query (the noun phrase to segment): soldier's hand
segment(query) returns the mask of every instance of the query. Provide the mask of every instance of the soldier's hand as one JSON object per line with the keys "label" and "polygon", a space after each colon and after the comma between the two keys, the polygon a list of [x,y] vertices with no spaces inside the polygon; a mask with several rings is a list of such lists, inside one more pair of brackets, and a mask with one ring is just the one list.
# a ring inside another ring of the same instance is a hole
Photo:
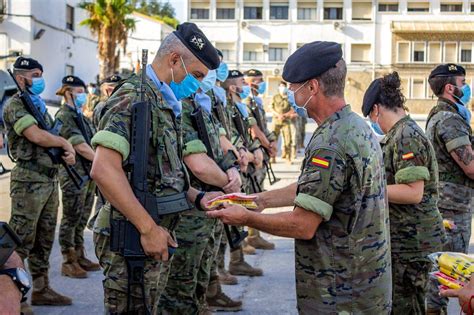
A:
{"label": "soldier's hand", "polygon": [[204,196],[201,200],[201,205],[202,209],[209,210],[209,209],[207,206],[208,202],[215,198],[223,195],[223,192],[219,191],[213,191],[209,192],[206,192]]}
{"label": "soldier's hand", "polygon": [[238,171],[234,166],[226,171],[227,176],[229,181],[227,185],[223,187],[223,189],[225,193],[229,193],[240,192],[240,189],[242,184],[240,175]]}
{"label": "soldier's hand", "polygon": [[254,201],[257,204],[258,208],[253,211],[257,212],[262,212],[266,207],[266,205],[264,199],[259,195],[261,194],[253,194],[250,196],[254,196],[256,197]]}
{"label": "soldier's hand", "polygon": [[239,163],[241,171],[245,173],[247,171],[248,163],[249,165],[249,160],[247,155],[247,151],[243,149],[240,149],[239,152],[240,158]]}
{"label": "soldier's hand", "polygon": [[226,203],[218,210],[214,210],[206,212],[207,216],[211,218],[215,218],[220,219],[223,223],[232,225],[243,226],[247,224],[249,210],[244,207],[240,205],[231,205]]}
{"label": "soldier's hand", "polygon": [[62,147],[64,151],[64,153],[62,157],[65,162],[69,165],[74,165],[75,163],[75,151],[73,147],[68,141],[64,141],[64,142]]}
{"label": "soldier's hand", "polygon": [[3,149],[4,145],[4,142],[3,135],[4,134],[0,133],[0,149]]}
{"label": "soldier's hand", "polygon": [[270,147],[269,154],[271,158],[276,158],[277,152],[277,145],[276,141],[271,141],[270,143]]}
{"label": "soldier's hand", "polygon": [[474,309],[474,297],[471,302],[471,297],[474,296],[474,277],[472,277],[467,285],[460,289],[455,289],[441,290],[439,294],[443,297],[453,297],[458,298],[459,305],[460,305],[464,313],[469,314],[468,311]]}
{"label": "soldier's hand", "polygon": [[169,257],[168,250],[168,246],[173,247],[177,247],[178,245],[168,232],[162,227],[155,224],[150,230],[145,233],[141,234],[140,238],[141,244],[143,248],[146,255],[151,257],[156,260],[161,261],[168,261]]}
{"label": "soldier's hand", "polygon": [[258,149],[254,151],[254,162],[256,169],[261,169],[263,166],[263,153],[261,149]]}

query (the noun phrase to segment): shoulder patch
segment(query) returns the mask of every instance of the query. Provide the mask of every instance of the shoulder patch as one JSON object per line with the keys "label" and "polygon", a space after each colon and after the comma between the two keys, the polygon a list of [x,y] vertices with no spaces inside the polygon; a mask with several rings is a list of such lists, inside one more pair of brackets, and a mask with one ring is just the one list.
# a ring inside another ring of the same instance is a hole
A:
{"label": "shoulder patch", "polygon": [[316,157],[312,157],[311,162],[311,164],[325,169],[329,168],[330,164],[329,160],[327,160],[321,157],[317,156]]}

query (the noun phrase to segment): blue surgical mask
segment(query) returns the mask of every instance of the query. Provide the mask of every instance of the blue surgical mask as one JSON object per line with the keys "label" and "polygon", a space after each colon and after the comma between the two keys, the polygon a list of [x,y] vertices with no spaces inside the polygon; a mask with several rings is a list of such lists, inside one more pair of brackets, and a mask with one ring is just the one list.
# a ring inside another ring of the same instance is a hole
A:
{"label": "blue surgical mask", "polygon": [[295,91],[289,90],[289,88],[287,92],[288,98],[288,100],[294,109],[297,114],[301,117],[307,117],[307,113],[306,106],[313,96],[312,94],[307,100],[304,105],[300,106],[296,103],[295,97],[295,93],[299,91],[308,81],[307,81],[302,85]]}
{"label": "blue surgical mask", "polygon": [[197,104],[204,109],[207,113],[211,113],[211,99],[206,93],[202,92],[200,93],[196,93],[194,99]]}
{"label": "blue surgical mask", "polygon": [[384,133],[381,128],[379,124],[377,123],[379,122],[376,122],[370,121],[372,129],[373,129],[376,134],[383,136],[384,134]]}
{"label": "blue surgical mask", "polygon": [[460,99],[460,100],[465,106],[468,105],[471,99],[471,89],[469,85],[465,83],[461,89],[463,95]]}
{"label": "blue surgical mask", "polygon": [[46,113],[47,108],[45,103],[39,95],[33,95],[35,94],[31,95],[31,99],[34,105],[39,109],[42,114]]}
{"label": "blue surgical mask", "polygon": [[201,82],[200,85],[200,87],[203,92],[207,92],[212,89],[216,82],[216,71],[214,70],[209,70],[208,73]]}
{"label": "blue surgical mask", "polygon": [[227,78],[229,73],[227,64],[223,62],[221,62],[219,66],[216,70],[216,76],[218,81],[224,82]]}
{"label": "blue surgical mask", "polygon": [[36,77],[32,79],[32,84],[29,88],[28,86],[28,91],[32,94],[37,95],[39,95],[44,91],[45,87],[45,81],[43,77]]}
{"label": "blue surgical mask", "polygon": [[87,99],[87,97],[86,93],[79,93],[77,94],[76,95],[74,101],[76,107],[78,108],[82,108],[82,106],[86,103]]}
{"label": "blue surgical mask", "polygon": [[470,124],[471,118],[471,113],[467,107],[462,104],[458,103],[456,103],[457,108],[459,113],[468,124]]}
{"label": "blue surgical mask", "polygon": [[243,92],[239,93],[240,98],[243,99],[247,98],[250,94],[251,90],[250,86],[246,85],[242,87],[242,91]]}
{"label": "blue surgical mask", "polygon": [[227,103],[226,92],[224,88],[218,86],[214,86],[213,89],[215,96],[221,101],[224,106],[226,106]]}
{"label": "blue surgical mask", "polygon": [[264,94],[264,93],[266,90],[266,82],[262,82],[258,84],[258,88],[257,90],[259,94]]}
{"label": "blue surgical mask", "polygon": [[235,104],[237,107],[239,111],[244,118],[248,118],[249,116],[246,104],[245,104],[241,102]]}
{"label": "blue surgical mask", "polygon": [[183,67],[186,72],[186,76],[181,82],[177,83],[174,80],[174,75],[173,70],[171,67],[172,80],[169,86],[175,95],[178,100],[180,100],[188,97],[197,91],[200,86],[200,81],[190,74],[188,72],[181,56],[180,57]]}

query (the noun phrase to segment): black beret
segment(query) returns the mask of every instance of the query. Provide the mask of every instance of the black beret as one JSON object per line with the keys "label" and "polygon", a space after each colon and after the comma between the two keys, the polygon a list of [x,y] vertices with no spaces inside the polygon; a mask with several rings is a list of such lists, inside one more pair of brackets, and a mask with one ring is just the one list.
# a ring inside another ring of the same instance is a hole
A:
{"label": "black beret", "polygon": [[216,48],[216,49],[218,56],[221,56],[219,57],[223,58],[223,54],[222,51]]}
{"label": "black beret", "polygon": [[41,64],[36,60],[32,58],[20,57],[18,58],[17,58],[13,66],[14,69],[29,70],[38,69],[42,71],[43,73],[43,68]]}
{"label": "black beret", "polygon": [[86,86],[85,84],[79,77],[71,75],[67,75],[69,76],[65,76],[62,80],[62,84],[74,87],[82,87],[86,88]]}
{"label": "black beret", "polygon": [[219,68],[220,60],[218,54],[215,48],[200,29],[193,23],[189,23],[188,22],[178,25],[176,31],[173,32],[180,40],[208,69],[213,70]]}
{"label": "black beret", "polygon": [[374,104],[379,103],[379,99],[381,90],[381,79],[379,78],[380,79],[375,79],[369,86],[365,93],[363,98],[362,111],[364,117],[367,117],[371,111],[374,105]]}
{"label": "black beret", "polygon": [[228,79],[230,79],[242,77],[244,76],[243,73],[238,70],[230,70],[229,72]]}
{"label": "black beret", "polygon": [[260,71],[256,69],[251,69],[249,70],[244,73],[246,75],[244,76],[250,77],[254,77],[263,76],[263,73]]}
{"label": "black beret", "polygon": [[100,82],[101,85],[105,83],[117,83],[121,81],[122,79],[122,77],[118,75],[111,75]]}
{"label": "black beret", "polygon": [[437,76],[451,77],[449,76],[465,76],[466,72],[464,68],[462,66],[450,63],[449,64],[445,64],[439,65],[434,69],[432,71],[429,76],[429,80],[430,79]]}
{"label": "black beret", "polygon": [[337,62],[342,59],[342,52],[341,45],[334,42],[316,41],[304,45],[293,53],[287,60],[284,66],[283,73],[283,79],[288,82],[293,83],[300,83],[316,77],[320,75],[336,65]]}

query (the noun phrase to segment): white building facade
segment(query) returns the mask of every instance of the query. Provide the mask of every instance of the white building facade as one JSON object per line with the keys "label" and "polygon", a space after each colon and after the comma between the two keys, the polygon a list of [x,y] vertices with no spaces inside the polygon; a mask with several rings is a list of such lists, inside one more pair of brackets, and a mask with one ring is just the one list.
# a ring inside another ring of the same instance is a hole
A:
{"label": "white building facade", "polygon": [[451,62],[463,64],[468,72],[468,82],[472,84],[474,65],[473,47],[474,41],[474,1],[438,0],[431,1],[423,0],[380,1],[375,0],[187,0],[186,19],[198,24],[213,43],[223,51],[225,59],[231,68],[245,70],[255,67],[265,72],[270,88],[266,96],[273,95],[280,80],[284,63],[287,57],[303,44],[317,40],[334,41],[341,44],[349,73],[347,82],[346,97],[358,111],[364,91],[372,79],[393,70],[399,71],[408,104],[415,112],[426,113],[433,103],[427,80],[430,70],[440,63]]}
{"label": "white building facade", "polygon": [[4,70],[10,67],[15,60],[16,56],[6,57],[6,56],[19,54],[37,59],[43,65],[46,88],[42,96],[49,101],[58,101],[55,91],[61,86],[61,79],[66,75],[72,74],[81,78],[86,82],[95,82],[98,73],[97,42],[87,27],[78,24],[87,17],[86,12],[78,7],[80,0],[0,0],[0,69]]}

